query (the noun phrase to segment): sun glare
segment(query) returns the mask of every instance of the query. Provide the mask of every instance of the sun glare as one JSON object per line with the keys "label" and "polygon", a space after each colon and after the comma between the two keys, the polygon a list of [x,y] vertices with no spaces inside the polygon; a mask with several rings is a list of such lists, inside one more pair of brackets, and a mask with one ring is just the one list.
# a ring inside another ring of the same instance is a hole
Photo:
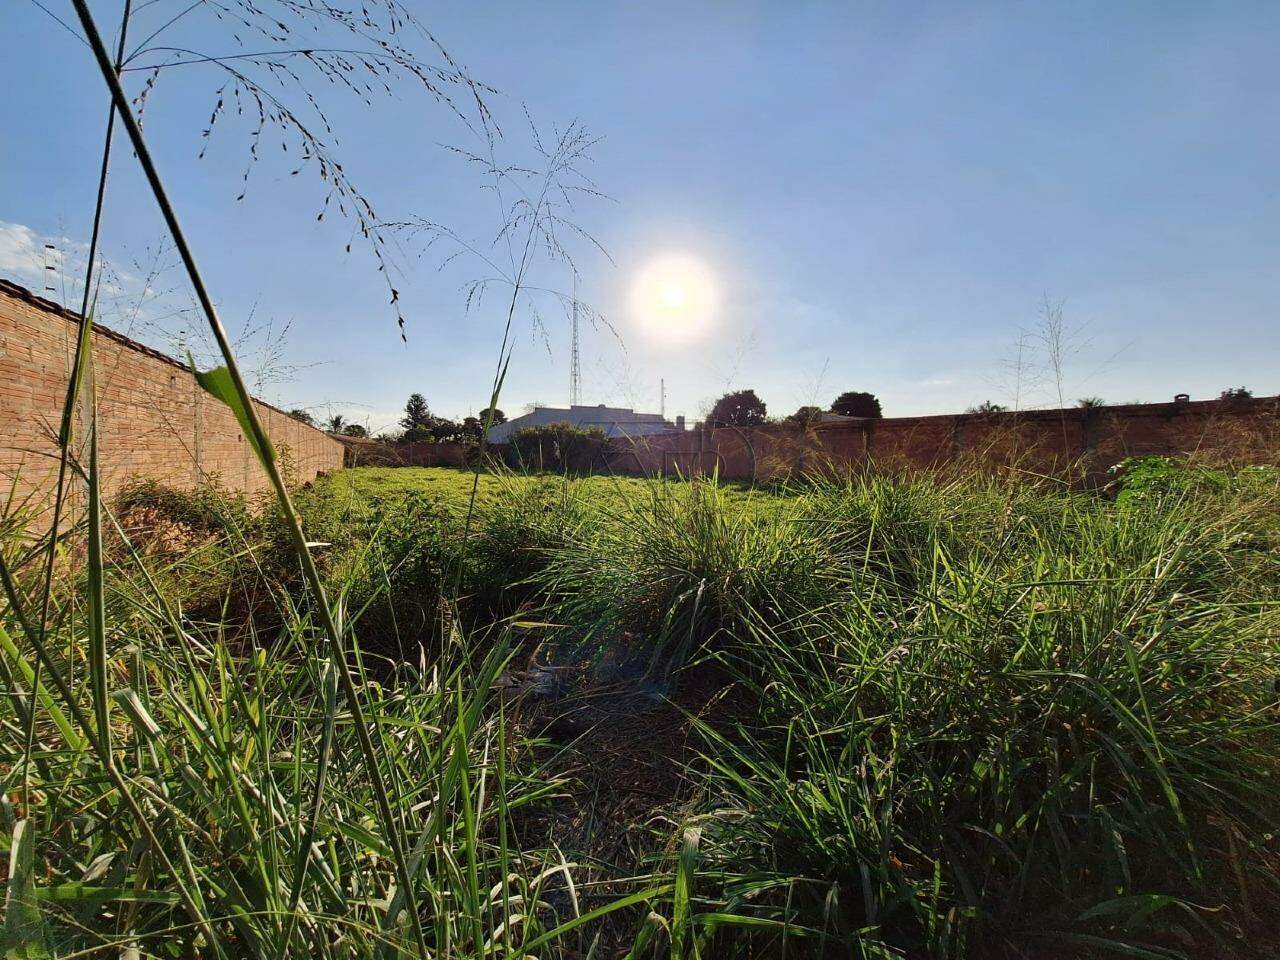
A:
{"label": "sun glare", "polygon": [[668,343],[681,343],[695,340],[714,323],[718,296],[715,282],[711,272],[702,261],[688,255],[665,255],[648,262],[636,277],[632,292],[632,306],[637,325],[651,338]]}

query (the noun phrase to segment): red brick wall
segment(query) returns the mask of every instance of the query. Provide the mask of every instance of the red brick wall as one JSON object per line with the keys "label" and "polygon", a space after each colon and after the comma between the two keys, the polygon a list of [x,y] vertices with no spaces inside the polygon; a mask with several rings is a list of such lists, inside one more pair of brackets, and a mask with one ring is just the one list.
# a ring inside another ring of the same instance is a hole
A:
{"label": "red brick wall", "polygon": [[[186,488],[213,477],[228,489],[252,495],[266,492],[270,486],[230,410],[200,388],[184,365],[99,326],[93,336],[93,379],[96,390],[99,430],[99,459],[110,496],[131,477],[143,476]],[[57,470],[57,432],[77,335],[77,316],[0,279],[0,497],[7,498],[11,489],[37,506],[52,485]],[[258,414],[296,482],[310,481],[321,471],[339,470],[344,459],[340,443],[265,403],[255,402]]]}
{"label": "red brick wall", "polygon": [[1013,464],[1032,471],[1055,472],[1070,466],[1083,466],[1087,478],[1098,479],[1112,466],[1129,456],[1206,454],[1250,462],[1280,461],[1280,396],[1240,401],[1210,401],[1116,406],[1087,410],[1075,409],[845,421],[818,425],[807,431],[782,423],[749,430],[726,428],[614,441],[609,463],[616,472],[651,474],[708,472],[715,468],[727,479],[766,480],[810,469],[843,470],[868,462],[885,467],[935,467],[962,462],[988,465]]}

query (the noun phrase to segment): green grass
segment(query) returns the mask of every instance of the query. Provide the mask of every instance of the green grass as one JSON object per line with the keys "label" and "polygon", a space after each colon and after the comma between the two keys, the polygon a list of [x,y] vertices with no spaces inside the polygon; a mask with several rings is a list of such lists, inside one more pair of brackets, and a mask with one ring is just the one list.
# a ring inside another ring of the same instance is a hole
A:
{"label": "green grass", "polygon": [[[344,500],[385,504],[423,495],[439,499],[455,516],[465,512],[473,478],[471,471],[446,468],[407,467],[403,468],[363,467],[342,471],[318,480],[300,499],[304,502],[308,495]],[[595,476],[564,478],[544,475],[486,474],[480,476],[478,503],[482,508],[501,502],[514,490],[556,487],[571,490],[574,496],[603,510],[644,497],[654,488],[683,485],[684,481],[672,479],[666,482],[623,476]],[[770,502],[779,498],[739,485],[725,485],[722,489],[726,498],[738,504]]]}
{"label": "green grass", "polygon": [[[1276,758],[1280,753],[1280,490],[1273,472],[1182,473],[1168,465],[1140,470],[1119,499],[981,477],[861,477],[771,490],[628,478],[483,475],[469,542],[462,539],[472,474],[442,469],[356,469],[323,479],[295,497],[348,656],[431,956],[721,956],[906,957],[1267,956],[1280,909]],[[1,717],[12,847],[6,946],[62,952],[137,949],[145,955],[362,956],[418,952],[377,799],[308,594],[276,509],[140,486],[106,511],[101,615],[87,620],[85,583],[64,577],[53,602],[47,659],[66,689],[42,681],[27,752],[35,629],[10,603],[0,614]],[[651,809],[647,861],[609,864],[531,828],[582,802],[570,772],[493,693],[495,677],[534,646],[564,637],[587,649],[622,643],[648,652],[679,687],[713,669],[734,709],[695,720],[696,752],[671,795]],[[139,554],[113,529],[112,507],[185,534]],[[38,594],[40,567],[6,546],[17,601]],[[109,764],[92,739],[105,729],[112,740]]]}

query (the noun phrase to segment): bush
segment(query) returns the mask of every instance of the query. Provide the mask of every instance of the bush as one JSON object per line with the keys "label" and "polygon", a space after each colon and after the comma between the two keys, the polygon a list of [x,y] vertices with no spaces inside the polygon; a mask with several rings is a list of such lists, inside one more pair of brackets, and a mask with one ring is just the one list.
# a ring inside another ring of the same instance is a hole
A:
{"label": "bush", "polygon": [[[296,583],[296,572],[284,542],[273,504],[257,504],[243,496],[225,491],[215,480],[191,489],[174,488],[151,480],[133,480],[116,496],[111,507],[130,543],[152,559],[153,574],[180,600],[189,616],[198,620],[243,624],[260,614],[264,622],[280,597],[288,594]],[[128,562],[123,545],[113,536],[107,537],[111,555],[120,563]]]}
{"label": "bush", "polygon": [[215,480],[191,489],[176,488],[150,479],[135,479],[128,482],[114,500],[115,510],[130,538],[139,544],[158,549],[166,549],[166,538],[175,541],[175,549],[181,549],[193,540],[223,536],[246,529],[251,525],[252,509],[245,497],[226,492]]}
{"label": "bush", "polygon": [[1171,457],[1152,456],[1129,458],[1111,468],[1112,484],[1120,503],[1174,495],[1183,495],[1195,493],[1215,493],[1225,491],[1230,485],[1230,479],[1225,472]]}
{"label": "bush", "polygon": [[590,471],[599,461],[605,441],[605,431],[594,427],[585,429],[566,423],[522,428],[514,432],[507,446],[507,464],[515,469],[536,472],[566,472],[581,473]]}

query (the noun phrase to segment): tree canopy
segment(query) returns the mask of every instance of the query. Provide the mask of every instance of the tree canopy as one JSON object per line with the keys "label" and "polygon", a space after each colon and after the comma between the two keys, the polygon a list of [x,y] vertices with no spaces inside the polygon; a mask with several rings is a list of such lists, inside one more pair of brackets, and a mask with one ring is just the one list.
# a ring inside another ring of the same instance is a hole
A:
{"label": "tree canopy", "polygon": [[806,427],[820,421],[823,411],[820,407],[812,405],[802,406],[786,418],[788,422]]}
{"label": "tree canopy", "polygon": [[979,404],[969,407],[966,412],[973,414],[985,414],[1006,412],[1007,408],[1006,406],[987,400]]}
{"label": "tree canopy", "polygon": [[846,391],[837,397],[831,404],[830,411],[843,416],[870,418],[883,418],[880,402],[876,396],[868,392]]}
{"label": "tree canopy", "polygon": [[406,431],[430,428],[430,422],[433,418],[426,400],[422,394],[414,392],[408,399],[405,406],[405,415],[401,418],[400,423]]}
{"label": "tree canopy", "polygon": [[758,397],[753,388],[727,393],[716,401],[708,417],[708,422],[713,426],[756,426],[764,423],[767,415],[766,404]]}

